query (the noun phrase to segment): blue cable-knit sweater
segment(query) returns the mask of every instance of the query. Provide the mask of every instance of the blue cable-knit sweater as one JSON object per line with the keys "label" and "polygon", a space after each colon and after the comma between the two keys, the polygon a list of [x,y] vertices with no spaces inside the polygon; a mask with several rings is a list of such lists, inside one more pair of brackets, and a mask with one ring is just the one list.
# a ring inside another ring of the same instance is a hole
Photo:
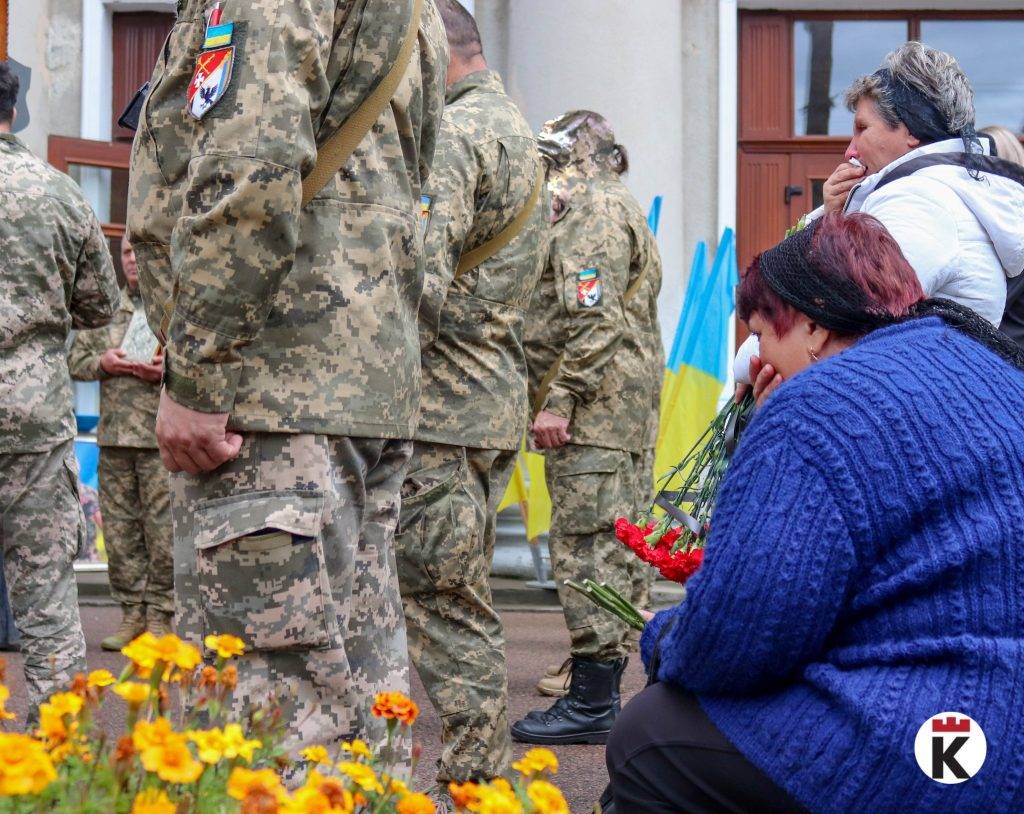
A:
{"label": "blue cable-knit sweater", "polygon": [[[784,382],[747,428],[721,491],[703,564],[681,605],[657,614],[643,634],[642,651],[646,664],[667,620],[676,619],[660,643],[659,679],[694,691],[707,714],[744,755],[812,812],[1024,812],[1024,375],[964,336],[932,317],[876,331],[845,351]],[[926,777],[914,760],[914,736],[927,718],[945,710],[965,713],[980,723],[989,743],[986,762],[974,779],[945,786]]]}

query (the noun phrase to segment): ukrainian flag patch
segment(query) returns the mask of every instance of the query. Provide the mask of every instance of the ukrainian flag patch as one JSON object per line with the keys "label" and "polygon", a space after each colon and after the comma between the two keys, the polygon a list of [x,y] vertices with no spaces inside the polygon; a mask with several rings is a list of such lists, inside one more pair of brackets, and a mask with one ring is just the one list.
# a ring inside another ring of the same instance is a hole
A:
{"label": "ukrainian flag patch", "polygon": [[206,32],[206,37],[203,47],[204,49],[217,48],[230,45],[232,42],[234,25],[232,22],[209,27]]}
{"label": "ukrainian flag patch", "polygon": [[579,305],[585,308],[594,307],[600,304],[603,292],[599,269],[592,267],[577,272],[577,300]]}

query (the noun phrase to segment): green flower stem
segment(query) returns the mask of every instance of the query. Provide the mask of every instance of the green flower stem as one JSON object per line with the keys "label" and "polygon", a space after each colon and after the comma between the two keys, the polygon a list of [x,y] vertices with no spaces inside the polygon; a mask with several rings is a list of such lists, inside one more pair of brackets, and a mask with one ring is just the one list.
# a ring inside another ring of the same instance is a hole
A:
{"label": "green flower stem", "polygon": [[566,580],[565,584],[584,595],[600,607],[608,611],[634,629],[642,631],[644,626],[643,620],[632,606],[614,592],[610,593],[591,580],[585,580],[584,585],[570,580]]}

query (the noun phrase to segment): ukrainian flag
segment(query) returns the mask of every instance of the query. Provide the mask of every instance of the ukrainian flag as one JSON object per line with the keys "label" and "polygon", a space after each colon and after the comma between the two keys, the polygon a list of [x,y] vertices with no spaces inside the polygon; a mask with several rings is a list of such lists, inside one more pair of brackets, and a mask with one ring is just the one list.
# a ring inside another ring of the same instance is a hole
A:
{"label": "ukrainian flag", "polygon": [[682,311],[667,362],[661,400],[660,428],[656,457],[656,474],[663,474],[677,464],[705,430],[717,413],[720,397],[728,379],[729,332],[732,328],[731,316],[735,308],[735,290],[738,283],[735,238],[732,229],[725,229],[709,274],[706,263],[706,247],[702,241],[696,251]]}
{"label": "ukrainian flag", "polygon": [[216,26],[212,26],[207,29],[206,36],[203,47],[205,49],[230,45],[233,37],[233,23],[227,23]]}

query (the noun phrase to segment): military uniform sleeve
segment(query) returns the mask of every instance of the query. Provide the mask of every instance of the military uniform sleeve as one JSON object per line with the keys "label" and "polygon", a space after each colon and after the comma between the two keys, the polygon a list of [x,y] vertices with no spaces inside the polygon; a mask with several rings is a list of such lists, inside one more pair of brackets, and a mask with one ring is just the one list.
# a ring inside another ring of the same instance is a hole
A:
{"label": "military uniform sleeve", "polygon": [[120,306],[120,292],[107,241],[92,210],[85,205],[84,221],[85,235],[77,260],[76,274],[71,295],[70,310],[74,329],[88,329],[101,327],[110,322]]}
{"label": "military uniform sleeve", "polygon": [[628,283],[630,248],[628,234],[622,227],[595,211],[572,210],[567,215],[553,245],[556,276],[560,274],[561,293],[570,318],[559,372],[552,382],[543,409],[571,421],[576,404],[592,402],[600,388],[604,367],[611,359],[623,338],[624,308],[622,298]]}
{"label": "military uniform sleeve", "polygon": [[105,328],[77,331],[68,354],[68,366],[72,378],[81,381],[92,381],[110,378],[100,366],[100,359],[104,352],[108,349],[110,332]]}
{"label": "military uniform sleeve", "polygon": [[288,4],[271,0],[229,0],[224,6],[222,21],[234,23],[237,40],[230,94],[206,114],[197,129],[182,212],[171,235],[171,266],[178,289],[167,333],[165,385],[172,399],[188,407],[205,412],[230,412],[242,369],[241,351],[262,330],[280,286],[293,266],[298,240],[302,180],[315,164],[318,135],[324,141],[331,133],[317,133],[320,119],[313,114],[329,105],[331,121],[344,121],[376,87],[394,62],[409,18],[411,3],[388,0],[356,0],[341,32],[334,32],[336,3],[324,0]]}
{"label": "military uniform sleeve", "polygon": [[449,287],[453,281],[463,251],[473,249],[465,244],[473,225],[476,208],[476,201],[482,169],[478,154],[468,136],[446,119],[443,124],[431,174],[424,193],[429,202],[429,212],[424,243],[425,275],[419,314],[422,348],[428,348],[437,338],[441,314]]}

